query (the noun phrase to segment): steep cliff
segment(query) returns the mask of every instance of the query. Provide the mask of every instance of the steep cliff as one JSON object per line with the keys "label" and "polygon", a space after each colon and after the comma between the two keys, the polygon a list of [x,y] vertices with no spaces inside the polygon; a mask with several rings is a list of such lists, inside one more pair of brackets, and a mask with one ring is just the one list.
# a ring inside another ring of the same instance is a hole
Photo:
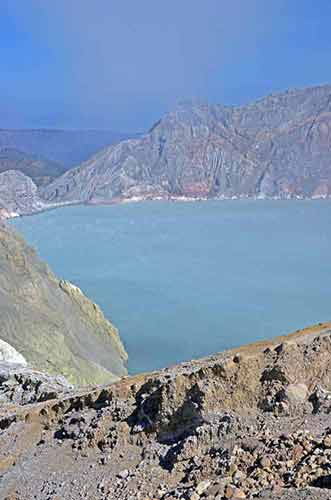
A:
{"label": "steep cliff", "polygon": [[227,198],[238,197],[303,198],[326,197],[331,195],[331,165],[330,161],[331,133],[331,86],[326,85],[272,95],[247,106],[237,107],[226,107],[218,105],[182,105],[162,119],[145,135],[139,139],[127,140],[103,150],[80,166],[66,173],[40,192],[46,201],[100,203],[133,199],[160,198]]}
{"label": "steep cliff", "polygon": [[104,316],[98,306],[93,303],[75,286],[65,281],[58,280],[46,265],[40,261],[33,249],[27,246],[22,238],[0,222],[0,339],[9,343],[35,368],[67,377],[69,381],[80,384],[107,382],[127,373],[126,368],[127,356],[116,329]]}

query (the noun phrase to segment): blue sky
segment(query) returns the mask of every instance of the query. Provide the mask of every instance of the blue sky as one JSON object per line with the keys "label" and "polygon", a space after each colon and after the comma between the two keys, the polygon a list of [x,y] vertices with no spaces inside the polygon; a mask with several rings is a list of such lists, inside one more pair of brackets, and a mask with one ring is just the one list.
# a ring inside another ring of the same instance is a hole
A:
{"label": "blue sky", "polygon": [[331,0],[75,0],[0,0],[0,127],[27,127],[104,128],[121,131],[140,131],[150,127],[156,120],[180,101],[193,98],[227,104],[240,104],[279,90],[331,82]]}

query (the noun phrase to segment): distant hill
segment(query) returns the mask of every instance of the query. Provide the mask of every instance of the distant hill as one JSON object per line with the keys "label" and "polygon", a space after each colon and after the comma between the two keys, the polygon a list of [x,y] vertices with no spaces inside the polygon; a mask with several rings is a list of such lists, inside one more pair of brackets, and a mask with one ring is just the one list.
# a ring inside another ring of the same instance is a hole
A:
{"label": "distant hill", "polygon": [[137,139],[130,139],[104,149],[78,167],[69,171],[41,191],[45,200],[59,203],[68,202],[104,203],[131,199],[180,198],[302,198],[329,197],[331,193],[331,85],[292,90],[279,94],[271,95],[249,105],[238,107],[205,104],[180,106],[162,119],[145,135]]}
{"label": "distant hill", "polygon": [[37,186],[45,185],[59,176],[67,170],[64,166],[56,162],[49,160],[47,160],[37,156],[28,154],[13,148],[0,149],[0,173],[10,170],[17,170],[23,173],[34,181]]}
{"label": "distant hill", "polygon": [[16,149],[23,152],[50,160],[61,164],[67,169],[79,164],[102,148],[133,136],[132,135],[109,131],[97,130],[78,130],[34,129],[0,129],[0,149],[7,148]]}

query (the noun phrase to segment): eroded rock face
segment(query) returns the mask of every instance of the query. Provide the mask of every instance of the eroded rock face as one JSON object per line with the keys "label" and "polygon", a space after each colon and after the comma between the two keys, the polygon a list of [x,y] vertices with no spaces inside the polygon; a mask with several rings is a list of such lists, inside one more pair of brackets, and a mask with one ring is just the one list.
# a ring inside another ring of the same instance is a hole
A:
{"label": "eroded rock face", "polygon": [[98,306],[93,303],[75,286],[65,281],[58,280],[50,270],[47,265],[40,261],[34,250],[30,248],[18,234],[0,223],[0,339],[10,344],[35,368],[56,375],[62,373],[69,381],[80,385],[109,382],[127,373],[126,366],[127,355],[115,327],[106,319]]}
{"label": "eroded rock face", "polygon": [[125,378],[114,384],[79,393],[72,389],[68,395],[59,390],[57,399],[26,406],[3,405],[0,414],[0,468],[3,472],[2,486],[4,498],[26,499],[69,498],[74,500],[96,498],[104,499],[213,500],[248,498],[317,499],[330,498],[331,480],[331,441],[330,418],[331,369],[329,361],[331,350],[331,324],[321,324],[272,341],[261,342],[150,374]]}
{"label": "eroded rock face", "polygon": [[29,214],[40,211],[46,208],[44,200],[42,201],[37,192],[37,187],[34,183],[31,178],[16,170],[10,170],[0,173],[0,220],[20,215]]}
{"label": "eroded rock face", "polygon": [[326,85],[269,96],[250,105],[232,108],[218,105],[182,105],[161,120],[143,138],[124,141],[98,153],[80,166],[66,173],[39,193],[47,202],[72,202],[103,203],[127,200],[152,199],[190,199],[246,197],[269,198],[309,198],[328,197],[331,193],[330,140],[331,120],[331,86]]}

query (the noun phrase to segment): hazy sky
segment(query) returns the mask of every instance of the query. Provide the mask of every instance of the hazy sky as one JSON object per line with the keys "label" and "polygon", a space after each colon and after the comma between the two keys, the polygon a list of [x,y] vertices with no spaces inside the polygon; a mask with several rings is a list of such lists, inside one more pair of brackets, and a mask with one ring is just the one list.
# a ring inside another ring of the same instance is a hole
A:
{"label": "hazy sky", "polygon": [[331,82],[331,0],[0,0],[0,127],[34,127],[107,128],[120,131],[139,131],[148,128],[163,114],[179,101],[194,98],[229,104],[243,103],[272,92],[294,86],[298,87]]}

